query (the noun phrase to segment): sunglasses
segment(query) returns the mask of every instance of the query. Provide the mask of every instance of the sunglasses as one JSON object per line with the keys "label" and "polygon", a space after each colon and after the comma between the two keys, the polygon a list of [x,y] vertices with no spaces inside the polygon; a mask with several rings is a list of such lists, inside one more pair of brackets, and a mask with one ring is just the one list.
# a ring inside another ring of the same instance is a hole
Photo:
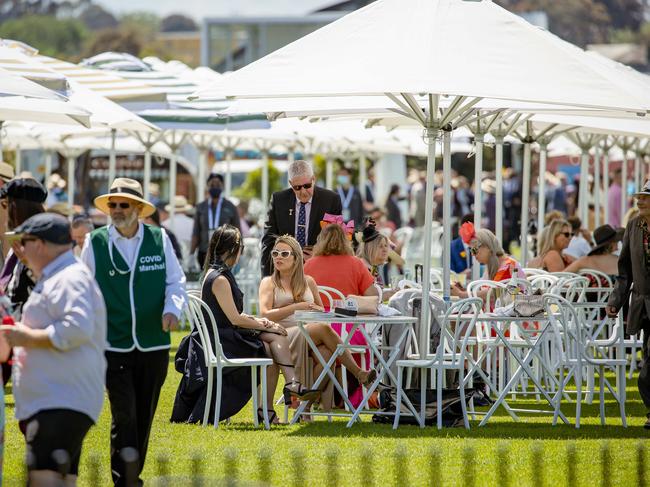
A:
{"label": "sunglasses", "polygon": [[24,237],[20,239],[20,245],[24,247],[26,243],[30,241],[35,241],[40,239],[33,237]]}
{"label": "sunglasses", "polygon": [[118,203],[114,202],[108,202],[107,205],[109,209],[114,209],[118,207],[122,209],[127,209],[131,207],[131,203],[125,202]]}
{"label": "sunglasses", "polygon": [[473,255],[477,255],[480,249],[481,245],[479,243],[479,245],[471,247],[470,246],[470,250],[469,248],[471,254]]}
{"label": "sunglasses", "polygon": [[567,238],[572,238],[574,234],[570,232],[561,232],[561,235],[563,235]]}
{"label": "sunglasses", "polygon": [[271,253],[272,257],[275,258],[281,257],[281,258],[285,259],[291,256],[293,252],[285,250],[283,251],[273,250]]}
{"label": "sunglasses", "polygon": [[292,187],[294,191],[299,191],[304,188],[305,189],[310,189],[313,185],[314,184],[310,182],[302,185],[294,185],[290,186]]}

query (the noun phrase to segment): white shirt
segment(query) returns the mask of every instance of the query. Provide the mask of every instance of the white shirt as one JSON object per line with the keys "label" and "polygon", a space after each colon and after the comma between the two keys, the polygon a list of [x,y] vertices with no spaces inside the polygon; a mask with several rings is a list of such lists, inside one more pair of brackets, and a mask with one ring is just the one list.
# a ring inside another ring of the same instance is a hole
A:
{"label": "white shirt", "polygon": [[[314,198],[310,198],[308,202],[305,203],[305,214],[306,218],[305,223],[305,241],[307,244],[309,235],[309,223],[312,200]],[[294,236],[297,236],[298,232],[298,226],[300,206],[301,202],[298,198],[296,198],[295,213],[295,231]]]}
{"label": "white shirt", "polygon": [[[171,313],[180,318],[183,309],[187,300],[185,290],[186,277],[175,255],[169,238],[164,229],[161,228],[163,239],[163,247],[166,263],[166,281],[164,314]],[[133,237],[127,238],[121,235],[113,225],[109,225],[109,245],[113,244],[122,256],[125,262],[129,263],[129,267],[132,268],[142,241],[144,229],[143,224],[139,222],[139,229]],[[95,262],[94,251],[88,233],[80,257],[94,275],[95,271]]]}
{"label": "white shirt", "polygon": [[577,259],[586,256],[592,249],[586,239],[581,235],[575,235],[571,240],[569,245],[563,252],[568,255]]}

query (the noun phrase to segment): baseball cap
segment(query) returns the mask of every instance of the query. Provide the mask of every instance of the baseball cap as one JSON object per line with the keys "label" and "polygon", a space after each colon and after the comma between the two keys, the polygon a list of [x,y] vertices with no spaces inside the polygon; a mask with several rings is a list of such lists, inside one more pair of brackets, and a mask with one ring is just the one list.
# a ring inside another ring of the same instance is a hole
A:
{"label": "baseball cap", "polygon": [[34,215],[10,232],[5,233],[5,236],[13,240],[21,238],[25,235],[31,235],[48,242],[61,245],[72,243],[69,220],[61,215],[53,213],[46,212]]}
{"label": "baseball cap", "polygon": [[10,181],[0,188],[0,199],[4,199],[10,197],[13,199],[19,199],[41,203],[45,202],[47,195],[47,191],[44,186],[34,179],[28,178],[18,178]]}

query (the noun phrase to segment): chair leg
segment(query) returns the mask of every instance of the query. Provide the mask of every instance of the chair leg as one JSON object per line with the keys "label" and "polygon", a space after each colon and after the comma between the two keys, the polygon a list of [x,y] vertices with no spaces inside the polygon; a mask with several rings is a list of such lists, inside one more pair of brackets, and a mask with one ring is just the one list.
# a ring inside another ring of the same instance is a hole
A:
{"label": "chair leg", "polygon": [[[206,402],[204,410],[203,421],[202,427],[206,427],[208,423],[209,419],[209,413],[212,402],[212,393],[214,378],[214,371],[212,366],[207,368],[208,375],[207,379],[206,398]],[[220,387],[220,384],[217,385]]]}
{"label": "chair leg", "polygon": [[437,423],[437,427],[439,430],[442,429],[442,389],[444,370],[440,365],[437,369],[437,377],[438,377],[436,390],[436,394],[437,404],[436,403],[437,411],[436,415]]}
{"label": "chair leg", "polygon": [[256,429],[259,425],[257,413],[258,411],[258,396],[259,392],[257,384],[257,366],[251,366],[251,385],[253,408],[253,424]]}
{"label": "chair leg", "polygon": [[260,370],[261,394],[261,406],[263,410],[264,427],[266,430],[270,429],[268,410],[267,395],[267,381],[266,383],[267,366],[265,365],[260,366]]}
{"label": "chair leg", "polygon": [[[345,366],[341,365],[341,385],[347,396],[349,389],[348,391],[347,370]],[[347,403],[344,402],[344,408],[347,412],[348,408]]]}
{"label": "chair leg", "polygon": [[564,389],[564,380],[565,382],[564,373],[564,366],[560,364],[559,371],[559,388],[555,396],[554,412],[552,424],[553,426],[557,425],[557,421],[559,416],[561,401]]}
{"label": "chair leg", "polygon": [[427,373],[426,374],[427,369],[422,368],[420,374],[421,380],[420,395],[421,417],[420,428],[424,428],[425,424],[426,405]]}
{"label": "chair leg", "polygon": [[627,427],[625,406],[626,396],[626,383],[625,379],[626,375],[626,366],[617,366],[617,373],[619,377],[618,396],[619,408],[623,427],[626,428]]}
{"label": "chair leg", "polygon": [[217,380],[217,389],[215,409],[214,418],[214,428],[217,429],[219,422],[221,401],[222,387],[222,371],[221,367],[217,367],[216,382]]}
{"label": "chair leg", "polygon": [[459,389],[461,400],[461,406],[463,417],[463,421],[466,429],[470,429],[468,417],[467,407],[465,397],[465,388],[464,381],[462,376],[463,374],[463,370],[462,366],[458,369],[459,379]]}
{"label": "chair leg", "polygon": [[575,374],[574,374],[576,386],[576,429],[580,428],[581,405],[582,401],[582,366],[578,364],[575,368]]}
{"label": "chair leg", "polygon": [[[395,388],[397,389],[396,403],[395,408],[395,412],[393,424],[393,429],[397,429],[399,422],[401,409],[402,395],[402,389],[399,385]],[[398,366],[397,377],[398,384],[401,383],[403,372],[403,368]]]}
{"label": "chair leg", "polygon": [[[604,366],[601,365],[599,368],[599,380],[600,386],[599,391],[600,411],[601,421],[601,425],[605,427],[605,399],[604,395],[605,391],[605,383]],[[592,371],[595,368],[591,367]]]}

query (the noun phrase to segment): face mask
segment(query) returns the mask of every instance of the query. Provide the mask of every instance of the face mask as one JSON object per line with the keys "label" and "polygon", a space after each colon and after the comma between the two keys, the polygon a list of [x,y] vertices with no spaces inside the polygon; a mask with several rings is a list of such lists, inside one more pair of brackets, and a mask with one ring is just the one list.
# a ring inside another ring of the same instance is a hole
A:
{"label": "face mask", "polygon": [[346,175],[338,175],[337,178],[338,183],[341,185],[345,186],[350,184],[350,176]]}
{"label": "face mask", "polygon": [[209,193],[212,198],[215,199],[219,198],[222,192],[222,189],[217,187],[213,187],[209,189]]}

